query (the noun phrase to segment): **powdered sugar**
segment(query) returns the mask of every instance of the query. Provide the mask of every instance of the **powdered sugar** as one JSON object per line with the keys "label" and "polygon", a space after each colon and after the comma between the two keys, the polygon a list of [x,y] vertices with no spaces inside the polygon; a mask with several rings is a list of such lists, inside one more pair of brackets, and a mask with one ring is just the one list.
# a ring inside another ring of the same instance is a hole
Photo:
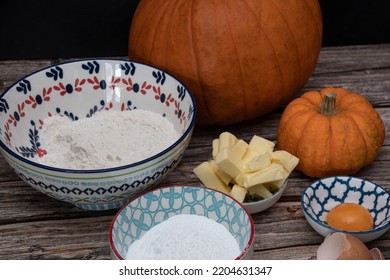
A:
{"label": "powdered sugar", "polygon": [[170,122],[159,114],[144,110],[138,109],[137,110],[125,111],[106,110],[95,114],[93,117],[73,121],[68,118],[55,115],[44,120],[44,125],[40,134],[41,146],[48,153],[39,159],[40,163],[61,168],[72,169],[95,169],[115,167],[132,163],[146,159],[162,151],[167,148],[179,139],[179,135]]}
{"label": "powdered sugar", "polygon": [[201,260],[220,259],[234,259],[239,256],[240,252],[238,243],[228,230],[221,224],[204,216],[185,214],[179,214],[168,219],[153,227],[141,238],[130,245],[125,259],[140,259],[144,260],[157,259],[177,260],[184,259]]}

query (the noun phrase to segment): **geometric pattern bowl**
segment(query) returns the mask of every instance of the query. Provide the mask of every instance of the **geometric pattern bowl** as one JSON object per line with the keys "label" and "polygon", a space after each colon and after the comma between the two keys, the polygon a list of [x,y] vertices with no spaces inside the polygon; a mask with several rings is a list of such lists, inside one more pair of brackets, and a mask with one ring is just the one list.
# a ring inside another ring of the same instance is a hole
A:
{"label": "geometric pattern bowl", "polygon": [[129,247],[134,241],[139,239],[149,230],[156,225],[175,215],[182,214],[188,214],[201,215],[211,219],[225,226],[237,241],[242,252],[236,259],[250,259],[253,253],[254,227],[253,221],[251,216],[237,201],[226,195],[218,191],[198,186],[172,186],[158,188],[148,192],[132,200],[121,209],[113,219],[109,231],[109,240],[112,259],[125,259]]}
{"label": "geometric pattern bowl", "polygon": [[336,206],[342,203],[355,203],[360,205],[369,210],[374,222],[373,229],[366,231],[342,231],[353,235],[364,242],[368,242],[377,238],[384,234],[390,227],[390,195],[385,189],[378,185],[367,180],[348,176],[337,176],[335,177],[323,178],[309,185],[303,192],[301,200],[301,205],[305,216],[309,224],[321,235],[326,236],[333,232],[340,231],[327,225],[326,220],[329,211]]}
{"label": "geometric pattern bowl", "polygon": [[[0,95],[0,151],[9,164],[22,179],[36,189],[49,196],[59,200],[71,203],[81,208],[92,210],[103,210],[119,208],[130,199],[138,194],[154,187],[178,164],[190,140],[195,122],[195,106],[194,99],[183,84],[163,70],[127,60],[113,59],[94,59],[69,62],[50,66],[25,77],[16,82]],[[159,114],[171,122],[181,137],[166,149],[147,159],[135,163],[113,168],[84,170],[74,170],[42,165],[37,159],[46,152],[40,141],[41,128],[46,117],[57,114],[75,120],[92,117],[101,110],[112,110],[123,111],[138,109],[148,110]]]}

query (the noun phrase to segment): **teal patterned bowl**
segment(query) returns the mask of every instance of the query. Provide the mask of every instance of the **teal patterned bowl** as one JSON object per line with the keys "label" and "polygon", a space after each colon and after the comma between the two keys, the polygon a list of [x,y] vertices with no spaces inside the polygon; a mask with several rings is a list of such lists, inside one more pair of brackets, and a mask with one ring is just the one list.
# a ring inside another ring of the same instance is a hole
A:
{"label": "teal patterned bowl", "polygon": [[[20,177],[34,188],[51,197],[88,210],[103,210],[120,208],[133,197],[154,187],[177,166],[190,140],[195,123],[196,108],[194,98],[182,83],[168,73],[154,67],[126,60],[114,59],[89,59],[58,64],[40,70],[17,81],[0,95],[0,151],[5,159]],[[48,116],[60,115],[75,121],[85,118],[93,118],[98,112],[107,110],[122,111],[129,111],[138,109],[151,111],[162,116],[172,123],[179,135],[179,139],[166,148],[149,157],[136,162],[110,168],[79,170],[41,164],[39,159],[47,154],[46,148],[41,140],[43,122]]]}
{"label": "teal patterned bowl", "polygon": [[125,259],[129,247],[134,241],[139,239],[149,230],[154,226],[162,222],[175,215],[186,214],[202,215],[224,225],[238,242],[241,253],[236,259],[250,259],[253,253],[254,225],[251,215],[235,200],[229,196],[217,191],[199,186],[169,186],[155,189],[144,194],[132,200],[121,209],[114,218],[111,224],[109,232],[109,240],[112,259]]}
{"label": "teal patterned bowl", "polygon": [[339,204],[346,203],[355,203],[360,205],[369,210],[374,222],[373,229],[366,231],[343,231],[358,238],[364,242],[368,242],[380,237],[390,228],[390,194],[382,187],[374,183],[364,179],[347,176],[338,176],[320,179],[309,185],[304,191],[301,198],[301,205],[305,216],[309,224],[320,234],[324,237],[334,232],[342,231],[329,226],[326,221],[329,211]]}

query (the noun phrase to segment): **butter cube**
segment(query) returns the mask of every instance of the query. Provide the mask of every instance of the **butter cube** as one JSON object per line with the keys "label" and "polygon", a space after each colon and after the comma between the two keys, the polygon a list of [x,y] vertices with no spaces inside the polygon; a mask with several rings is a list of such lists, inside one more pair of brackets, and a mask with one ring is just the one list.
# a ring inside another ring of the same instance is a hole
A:
{"label": "butter cube", "polygon": [[227,185],[229,184],[232,179],[232,177],[219,167],[215,162],[215,160],[208,161],[214,172],[218,177],[221,180]]}
{"label": "butter cube", "polygon": [[284,173],[284,178],[280,180],[273,181],[265,183],[263,184],[271,191],[276,191],[281,188],[287,179],[289,175],[289,174],[286,170],[282,170],[283,175]]}
{"label": "butter cube", "polygon": [[248,193],[252,195],[255,194],[256,194],[264,199],[269,198],[273,195],[263,184],[257,184],[259,185],[255,185],[249,188],[248,189]]}
{"label": "butter cube", "polygon": [[247,190],[243,187],[237,185],[233,185],[232,189],[231,190],[230,195],[234,198],[239,202],[242,203],[244,200],[247,193]]}
{"label": "butter cube", "polygon": [[242,158],[244,158],[243,157],[247,150],[249,145],[243,140],[241,139],[237,141],[235,145],[231,148],[231,152],[236,154],[237,157]]}
{"label": "butter cube", "polygon": [[244,165],[255,157],[259,155],[261,155],[256,151],[255,151],[249,147],[249,144],[248,147],[244,155],[243,156],[242,160]]}
{"label": "butter cube", "polygon": [[277,163],[272,163],[272,164],[262,170],[250,173],[246,173],[244,176],[244,185],[247,189],[248,188],[255,185],[262,184],[274,181],[281,180],[285,177],[284,169],[283,166]]}
{"label": "butter cube", "polygon": [[249,144],[249,148],[259,153],[259,154],[263,154],[267,152],[271,153],[273,150],[275,146],[275,145],[273,142],[261,137],[254,135],[251,140]]}
{"label": "butter cube", "polygon": [[212,156],[214,160],[216,156],[219,151],[219,139],[214,139],[212,142]]}
{"label": "butter cube", "polygon": [[224,149],[220,150],[217,155],[215,161],[219,168],[223,170],[232,177],[233,177],[237,176],[240,172],[241,166],[242,165],[241,158],[238,157],[237,154],[233,153],[228,149]]}
{"label": "butter cube", "polygon": [[245,173],[241,172],[236,176],[234,177],[234,181],[237,185],[242,186],[244,186],[244,177]]}
{"label": "butter cube", "polygon": [[286,179],[284,179],[280,180],[266,183],[265,182],[264,186],[267,187],[270,191],[275,192],[280,189],[283,185],[285,183]]}
{"label": "butter cube", "polygon": [[224,132],[219,135],[219,151],[223,150],[223,149],[227,148],[229,149],[235,145],[238,140],[236,136],[228,132]]}
{"label": "butter cube", "polygon": [[257,155],[253,157],[243,165],[243,170],[246,172],[252,172],[257,171],[263,169],[267,167],[271,164],[271,157],[269,153],[267,151],[266,153],[260,154]]}
{"label": "butter cube", "polygon": [[288,173],[291,173],[298,164],[299,163],[299,159],[293,155],[286,151],[282,150],[277,150],[272,153],[272,162],[275,162],[280,164],[285,168]]}
{"label": "butter cube", "polygon": [[230,192],[230,187],[225,184],[214,172],[209,162],[204,162],[195,167],[193,171],[197,177],[198,177],[205,187],[215,189],[227,194],[231,193]]}

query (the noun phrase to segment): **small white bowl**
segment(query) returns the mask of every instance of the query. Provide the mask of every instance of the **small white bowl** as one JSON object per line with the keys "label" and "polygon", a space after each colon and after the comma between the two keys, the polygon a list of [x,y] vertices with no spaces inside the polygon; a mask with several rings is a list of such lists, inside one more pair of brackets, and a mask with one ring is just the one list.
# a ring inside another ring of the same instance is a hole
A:
{"label": "small white bowl", "polygon": [[251,214],[253,214],[261,212],[271,207],[275,204],[276,204],[283,194],[287,186],[287,180],[280,188],[272,197],[265,199],[253,202],[246,203],[242,203],[242,204],[247,211]]}
{"label": "small white bowl", "polygon": [[251,215],[243,208],[241,204],[229,196],[218,191],[200,186],[183,186],[178,185],[157,188],[137,197],[124,206],[113,219],[109,231],[109,241],[112,259],[125,259],[130,245],[135,241],[139,239],[149,230],[154,226],[173,216],[181,214],[188,214],[201,215],[220,223],[228,229],[232,235],[238,242],[241,253],[236,259],[250,259],[253,254],[254,228],[254,224]]}
{"label": "small white bowl", "polygon": [[[378,185],[367,180],[348,176],[338,176],[320,179],[309,185],[304,191],[301,198],[301,205],[305,216],[309,224],[320,234],[325,237],[334,232],[344,232],[352,235],[364,242],[368,242],[378,238],[384,234],[390,227],[390,195],[385,189]],[[343,203],[355,203],[360,205],[369,210],[374,222],[374,229],[366,231],[343,231],[330,227],[326,222],[327,215],[332,208]]]}

